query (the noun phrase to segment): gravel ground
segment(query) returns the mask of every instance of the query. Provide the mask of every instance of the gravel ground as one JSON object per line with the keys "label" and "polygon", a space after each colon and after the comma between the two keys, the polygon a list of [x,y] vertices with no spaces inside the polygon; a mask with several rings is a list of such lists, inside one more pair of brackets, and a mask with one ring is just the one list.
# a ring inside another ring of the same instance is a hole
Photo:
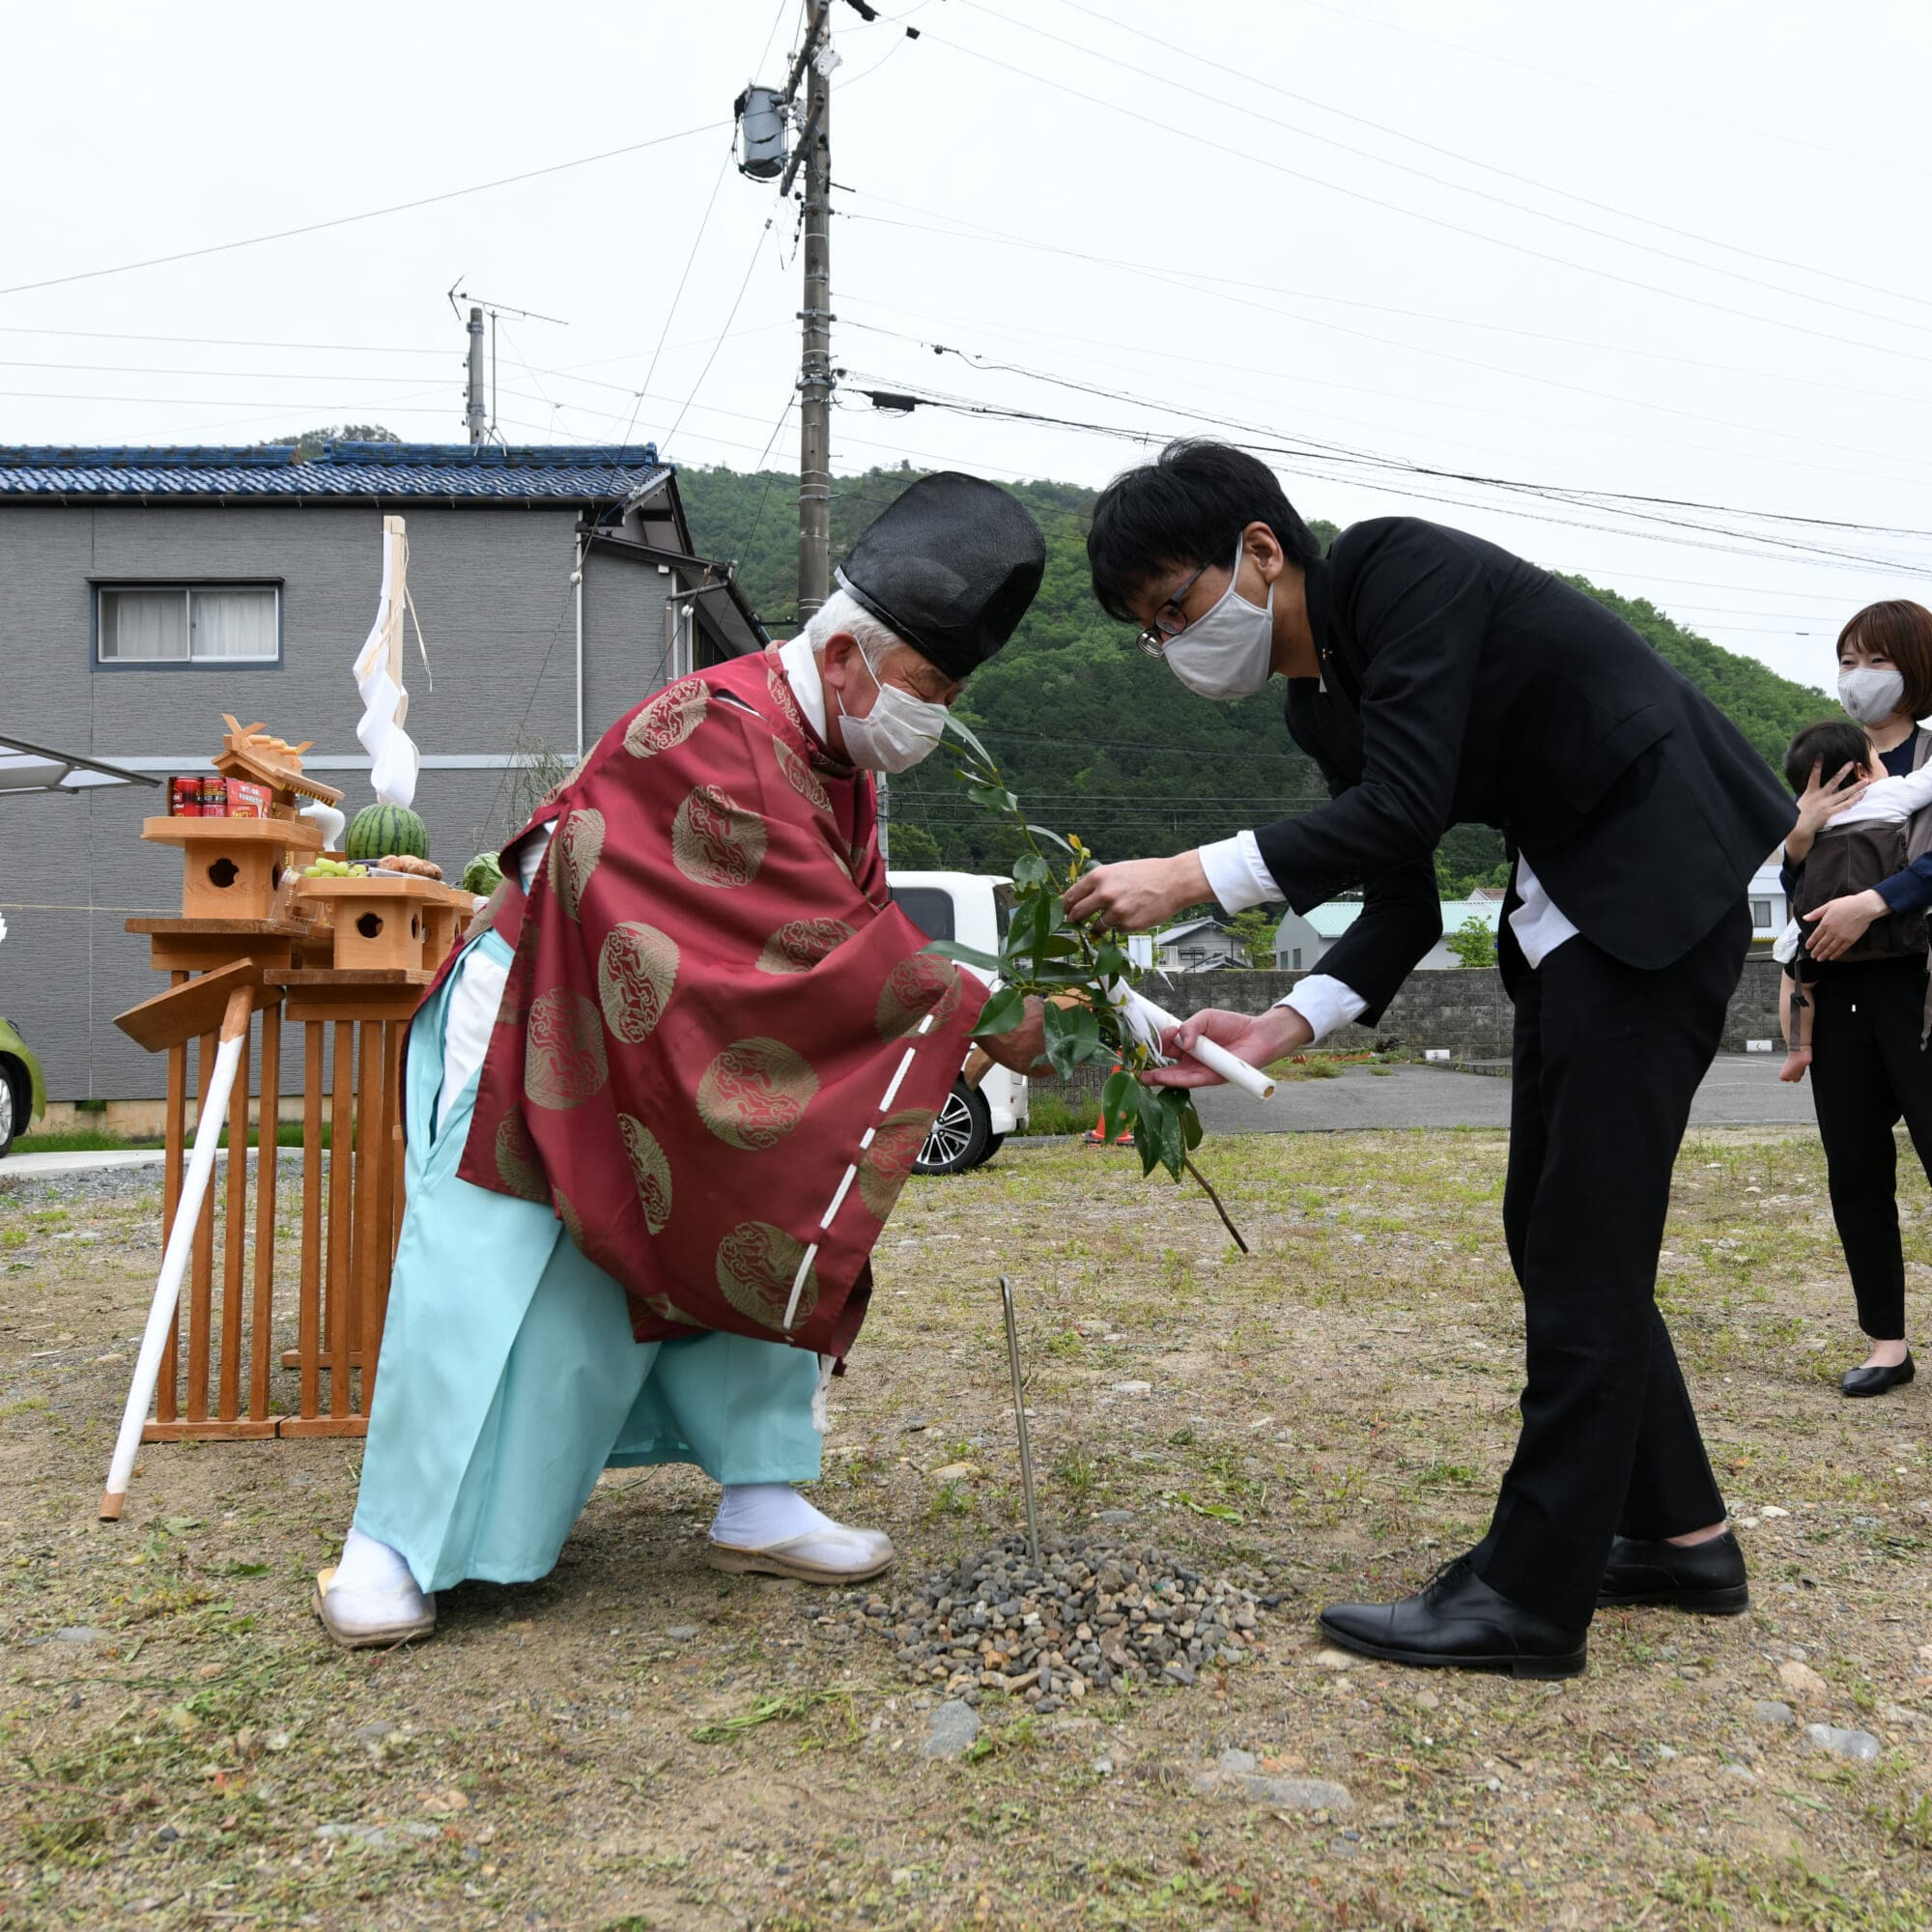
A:
{"label": "gravel ground", "polygon": [[[879,1250],[872,1318],[835,1401],[821,1508],[892,1532],[903,1566],[854,1601],[705,1568],[701,1541],[716,1492],[691,1470],[613,1471],[600,1486],[552,1577],[447,1592],[434,1640],[386,1655],[333,1652],[307,1611],[309,1577],[337,1550],[357,1480],[353,1440],[151,1447],[118,1527],[92,1517],[157,1256],[158,1175],[134,1170],[0,1185],[0,1926],[647,1929],[1425,1927],[1899,1928],[1932,1926],[1932,1473],[1923,1382],[1881,1403],[1841,1402],[1834,1378],[1860,1353],[1813,1136],[1797,1130],[1701,1134],[1685,1147],[1659,1283],[1752,1571],[1752,1612],[1719,1622],[1633,1609],[1597,1618],[1586,1676],[1551,1685],[1386,1668],[1323,1648],[1313,1619],[1322,1602],[1407,1591],[1480,1533],[1513,1437],[1522,1325],[1497,1226],[1504,1141],[1483,1131],[1210,1139],[1201,1157],[1255,1249],[1236,1256],[1203,1201],[1102,1151],[1013,1144],[979,1174],[911,1186]],[[1013,1570],[1021,1512],[999,1295],[1001,1270],[1018,1289],[1048,1574]],[[1906,1197],[1914,1314],[1932,1276],[1925,1196]]]}

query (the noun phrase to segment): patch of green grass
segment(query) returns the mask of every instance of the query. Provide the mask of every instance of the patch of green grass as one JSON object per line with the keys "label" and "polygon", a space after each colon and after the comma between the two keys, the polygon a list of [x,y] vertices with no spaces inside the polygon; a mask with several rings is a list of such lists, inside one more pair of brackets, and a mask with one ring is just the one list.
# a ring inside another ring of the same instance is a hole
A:
{"label": "patch of green grass", "polygon": [[850,1692],[838,1689],[775,1692],[759,1697],[747,1710],[719,1722],[702,1725],[689,1733],[693,1741],[703,1744],[729,1743],[768,1723],[797,1721],[821,1712],[835,1717],[832,1736],[818,1736],[809,1741],[805,1748],[856,1742],[860,1734],[857,1714]]}

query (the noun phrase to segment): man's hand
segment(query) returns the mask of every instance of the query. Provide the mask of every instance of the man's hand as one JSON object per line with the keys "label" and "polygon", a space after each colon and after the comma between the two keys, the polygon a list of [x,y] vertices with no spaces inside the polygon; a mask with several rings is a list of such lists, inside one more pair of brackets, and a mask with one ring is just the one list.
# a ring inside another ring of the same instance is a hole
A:
{"label": "man's hand", "polygon": [[[1311,1042],[1314,1033],[1305,1017],[1293,1008],[1281,1006],[1258,1016],[1212,1009],[1201,1010],[1162,1037],[1162,1051],[1171,1055],[1185,1055],[1189,1047],[1204,1035],[1259,1068]],[[1147,1084],[1190,1087],[1223,1084],[1220,1076],[1193,1059],[1181,1058],[1176,1065],[1151,1069],[1142,1077]]]}
{"label": "man's hand", "polygon": [[1015,1072],[1025,1073],[1044,1057],[1043,1001],[1037,997],[1029,997],[1026,1003],[1026,1017],[1020,1026],[1003,1034],[974,1042],[998,1064]]}
{"label": "man's hand", "polygon": [[1131,932],[1145,931],[1159,925],[1183,907],[1213,899],[1197,853],[1191,851],[1168,858],[1121,862],[1096,867],[1069,885],[1064,898],[1067,920],[1076,923],[1096,920],[1107,928]]}
{"label": "man's hand", "polygon": [[1838,898],[1804,918],[1809,929],[1804,940],[1805,952],[1814,960],[1827,961],[1840,957],[1862,938],[1868,926],[1890,910],[1878,892],[1871,890]]}

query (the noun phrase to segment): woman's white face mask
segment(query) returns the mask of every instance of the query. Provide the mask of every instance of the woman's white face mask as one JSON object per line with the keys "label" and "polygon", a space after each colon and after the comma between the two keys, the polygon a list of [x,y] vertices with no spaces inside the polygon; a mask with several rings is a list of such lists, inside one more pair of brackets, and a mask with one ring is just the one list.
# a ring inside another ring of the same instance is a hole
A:
{"label": "woman's white face mask", "polygon": [[1841,706],[1856,721],[1871,727],[1882,724],[1895,712],[1903,700],[1904,687],[1902,673],[1886,664],[1845,668],[1839,673],[1837,687]]}
{"label": "woman's white face mask", "polygon": [[914,768],[937,747],[944,730],[949,707],[936,701],[921,698],[897,686],[884,684],[863,643],[854,639],[857,651],[878,692],[869,714],[858,718],[845,709],[841,694],[841,730],[847,753],[855,764],[891,775]]}
{"label": "woman's white face mask", "polygon": [[1266,605],[1258,608],[1239,594],[1236,586],[1243,549],[1238,545],[1229,583],[1221,598],[1205,613],[1168,641],[1162,655],[1178,678],[1195,694],[1219,701],[1236,701],[1263,691],[1271,673],[1273,584],[1268,584]]}

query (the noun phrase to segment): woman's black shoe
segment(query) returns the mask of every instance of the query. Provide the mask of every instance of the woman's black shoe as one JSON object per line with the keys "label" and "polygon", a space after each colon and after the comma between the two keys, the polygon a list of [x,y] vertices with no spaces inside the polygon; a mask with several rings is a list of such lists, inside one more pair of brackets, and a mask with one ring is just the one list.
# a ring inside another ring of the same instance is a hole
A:
{"label": "woman's black shoe", "polygon": [[1615,1536],[1597,1601],[1599,1608],[1657,1605],[1708,1615],[1734,1615],[1749,1607],[1744,1557],[1734,1535],[1728,1528],[1718,1537],[1691,1546]]}
{"label": "woman's black shoe", "polygon": [[1406,1664],[1509,1672],[1512,1677],[1545,1679],[1574,1676],[1584,1670],[1587,1631],[1567,1629],[1509,1602],[1481,1579],[1466,1554],[1444,1566],[1419,1594],[1390,1605],[1334,1605],[1321,1614],[1320,1627],[1336,1644],[1367,1656]]}
{"label": "woman's black shoe", "polygon": [[1892,1366],[1866,1366],[1847,1372],[1841,1379],[1841,1393],[1847,1397],[1874,1397],[1912,1381],[1916,1373],[1913,1357],[1908,1350],[1903,1362]]}

